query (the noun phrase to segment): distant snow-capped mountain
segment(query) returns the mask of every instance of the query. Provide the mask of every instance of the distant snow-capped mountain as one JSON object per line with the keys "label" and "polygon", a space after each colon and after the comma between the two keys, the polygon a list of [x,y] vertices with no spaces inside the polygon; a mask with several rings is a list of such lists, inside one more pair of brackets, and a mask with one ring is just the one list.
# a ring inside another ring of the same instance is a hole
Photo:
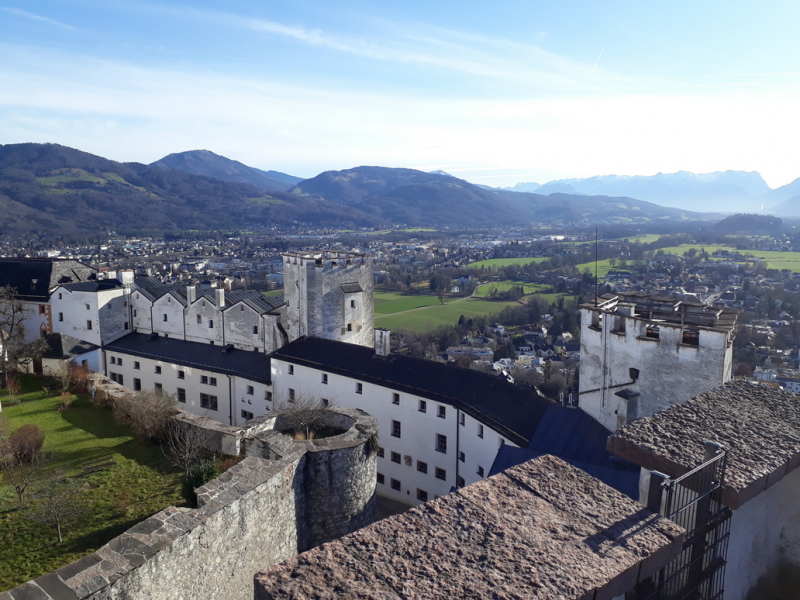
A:
{"label": "distant snow-capped mountain", "polygon": [[533,184],[520,183],[512,188],[504,188],[513,191],[529,191],[539,194],[562,193],[611,196],[625,196],[677,208],[705,211],[720,211],[727,212],[748,211],[755,212],[760,209],[762,196],[772,191],[758,172],[730,171],[701,174],[681,171],[669,174],[659,173],[652,176],[627,176],[609,175],[586,178],[565,179],[552,181],[532,189]]}

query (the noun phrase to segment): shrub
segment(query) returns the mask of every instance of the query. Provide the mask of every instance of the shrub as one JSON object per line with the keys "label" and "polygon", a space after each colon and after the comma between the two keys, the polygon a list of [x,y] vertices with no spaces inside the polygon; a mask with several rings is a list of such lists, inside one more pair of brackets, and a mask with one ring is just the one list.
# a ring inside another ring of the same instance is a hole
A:
{"label": "shrub", "polygon": [[15,458],[20,463],[30,463],[35,459],[44,443],[45,435],[37,425],[33,424],[26,424],[21,427],[10,436],[9,441],[11,452]]}
{"label": "shrub", "polygon": [[221,471],[219,463],[215,457],[211,459],[206,460],[191,468],[188,475],[184,480],[182,491],[183,496],[191,506],[197,506],[197,496],[194,491],[197,488],[212,480],[220,475]]}
{"label": "shrub", "polygon": [[127,394],[116,399],[113,404],[115,418],[121,422],[129,424],[142,443],[149,443],[161,437],[167,432],[169,419],[176,411],[175,405],[176,401],[175,397],[169,394],[152,391],[142,391],[132,394]]}

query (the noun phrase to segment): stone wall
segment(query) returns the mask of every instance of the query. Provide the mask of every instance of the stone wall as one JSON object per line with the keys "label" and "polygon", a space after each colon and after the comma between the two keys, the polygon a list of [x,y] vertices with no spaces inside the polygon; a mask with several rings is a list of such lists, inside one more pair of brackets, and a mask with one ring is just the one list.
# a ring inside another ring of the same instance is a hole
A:
{"label": "stone wall", "polygon": [[[297,442],[275,430],[275,417],[255,422],[243,444],[250,456],[216,479],[197,489],[198,509],[170,507],[146,519],[87,557],[0,595],[0,600],[62,600],[66,599],[105,600],[252,599],[254,574],[262,568],[284,561],[317,544],[370,524],[374,519],[374,507],[377,421],[363,412],[337,408],[330,411],[332,420],[351,424],[345,433],[329,438]],[[341,468],[352,480],[333,472]]]}

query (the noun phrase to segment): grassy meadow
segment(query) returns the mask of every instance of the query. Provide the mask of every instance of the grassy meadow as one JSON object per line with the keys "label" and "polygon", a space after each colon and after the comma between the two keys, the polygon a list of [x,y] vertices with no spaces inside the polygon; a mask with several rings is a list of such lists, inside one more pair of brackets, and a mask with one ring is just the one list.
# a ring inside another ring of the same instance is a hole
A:
{"label": "grassy meadow", "polygon": [[[5,590],[66,565],[93,551],[145,518],[170,505],[182,505],[184,501],[180,493],[181,474],[169,466],[158,447],[141,445],[135,440],[129,428],[114,421],[110,410],[93,405],[86,394],[75,395],[73,405],[66,411],[55,410],[61,402],[60,396],[49,397],[42,391],[43,379],[35,376],[19,376],[23,386],[22,403],[16,406],[4,406],[1,414],[11,432],[28,423],[37,424],[46,436],[42,451],[51,457],[47,469],[62,469],[71,475],[76,475],[85,490],[82,497],[88,507],[86,513],[74,523],[63,527],[64,542],[59,545],[55,530],[32,522],[25,517],[25,510],[18,510],[16,495],[5,479],[0,480],[0,590]],[[81,475],[81,463],[111,456],[117,465],[88,475]],[[5,390],[0,393],[0,400],[7,399]]]}

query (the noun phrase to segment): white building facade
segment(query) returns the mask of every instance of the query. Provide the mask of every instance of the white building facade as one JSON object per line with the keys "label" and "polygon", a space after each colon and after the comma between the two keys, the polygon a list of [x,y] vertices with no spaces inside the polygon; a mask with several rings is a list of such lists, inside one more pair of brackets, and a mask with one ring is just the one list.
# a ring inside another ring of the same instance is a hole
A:
{"label": "white building facade", "polygon": [[581,305],[581,348],[579,406],[609,430],[614,431],[635,419],[652,415],[666,408],[724,383],[732,378],[732,349],[737,313],[733,311],[634,294],[626,295],[604,295],[595,303]]}

